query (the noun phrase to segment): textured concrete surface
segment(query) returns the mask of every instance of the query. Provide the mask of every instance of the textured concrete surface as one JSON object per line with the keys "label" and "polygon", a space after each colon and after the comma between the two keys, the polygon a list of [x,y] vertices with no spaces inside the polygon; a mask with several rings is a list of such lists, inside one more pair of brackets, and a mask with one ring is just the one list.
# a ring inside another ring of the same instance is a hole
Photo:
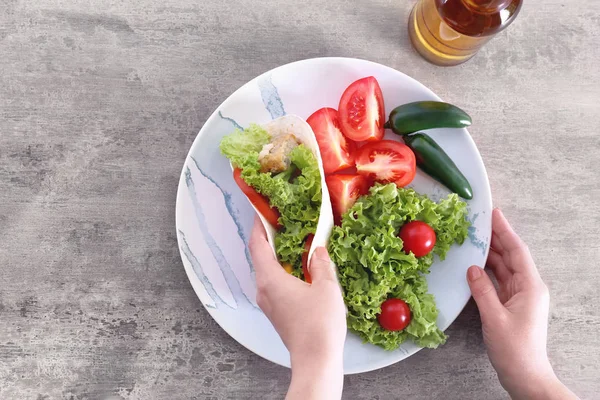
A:
{"label": "textured concrete surface", "polygon": [[[487,46],[475,59],[457,68],[444,69],[427,64],[410,48],[405,25],[413,2],[393,0],[351,1],[168,0],[154,1],[0,0],[0,399],[279,399],[285,394],[290,372],[250,353],[225,334],[202,308],[187,280],[177,250],[174,223],[175,192],[182,163],[194,137],[210,113],[237,87],[264,71],[289,61],[318,56],[351,56],[381,62],[415,77],[444,98],[469,110],[475,122],[471,132],[487,165],[496,205],[501,206],[531,248],[552,294],[549,351],[558,375],[583,398],[597,398],[600,391],[600,314],[598,310],[600,274],[600,176],[600,11],[596,0],[528,0],[516,23]],[[401,363],[379,371],[346,378],[346,399],[433,399],[506,398],[485,355],[476,308],[471,303],[449,330],[450,342],[438,351],[423,351]]]}

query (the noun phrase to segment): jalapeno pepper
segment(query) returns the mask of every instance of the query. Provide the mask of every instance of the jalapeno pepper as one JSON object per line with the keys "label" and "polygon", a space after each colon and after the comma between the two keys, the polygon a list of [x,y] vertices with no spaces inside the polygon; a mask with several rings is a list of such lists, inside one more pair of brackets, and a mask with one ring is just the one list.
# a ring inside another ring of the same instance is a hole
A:
{"label": "jalapeno pepper", "polygon": [[471,125],[472,120],[468,114],[459,108],[451,104],[442,102],[432,101],[421,101],[406,104],[396,107],[390,114],[389,119],[385,127],[391,129],[397,134],[404,135],[416,132],[422,130],[437,128],[463,128]]}
{"label": "jalapeno pepper", "polygon": [[417,164],[419,168],[457,194],[462,197],[469,200],[473,198],[473,191],[468,181],[448,155],[444,151],[431,137],[423,133],[411,134],[403,137],[405,144],[412,149],[415,154]]}

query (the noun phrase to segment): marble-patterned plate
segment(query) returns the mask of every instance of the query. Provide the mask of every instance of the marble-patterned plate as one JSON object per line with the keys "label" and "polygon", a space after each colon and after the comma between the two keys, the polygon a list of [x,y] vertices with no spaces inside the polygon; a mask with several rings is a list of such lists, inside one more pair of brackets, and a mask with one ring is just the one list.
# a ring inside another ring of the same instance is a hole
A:
{"label": "marble-patterned plate", "polygon": [[[377,77],[383,92],[387,115],[397,105],[420,100],[439,100],[438,96],[419,82],[389,67],[363,60],[343,58],[321,58],[301,61],[278,67],[250,81],[226,99],[210,117],[198,134],[185,161],[177,193],[176,216],[177,237],[185,270],[197,295],[215,321],[238,342],[258,355],[283,366],[290,366],[289,354],[271,324],[257,306],[254,273],[247,246],[255,212],[234,182],[228,160],[219,153],[220,139],[235,129],[254,123],[262,124],[288,113],[306,118],[321,107],[337,107],[344,89],[355,80],[370,75]],[[436,260],[427,278],[430,292],[434,294],[439,310],[438,325],[443,331],[453,322],[468,301],[470,294],[465,277],[467,268],[474,264],[483,266],[488,253],[491,231],[491,193],[485,168],[477,148],[466,129],[448,131],[437,129],[428,132],[447,152],[470,181],[474,192],[474,199],[468,202],[470,222],[469,239],[461,246],[453,246],[444,262]],[[408,341],[395,351],[389,352],[370,344],[365,344],[354,334],[349,333],[345,342],[344,369],[346,374],[359,373],[381,368],[404,359],[421,349]],[[446,188],[419,171],[411,187],[437,200],[448,193]]]}

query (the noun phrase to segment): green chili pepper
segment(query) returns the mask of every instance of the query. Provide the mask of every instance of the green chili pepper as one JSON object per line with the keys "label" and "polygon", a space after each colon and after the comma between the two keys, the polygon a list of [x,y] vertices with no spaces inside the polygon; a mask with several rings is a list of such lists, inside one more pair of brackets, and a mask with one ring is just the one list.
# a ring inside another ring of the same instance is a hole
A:
{"label": "green chili pepper", "polygon": [[418,133],[402,137],[406,145],[412,149],[416,156],[417,164],[422,170],[435,179],[460,196],[469,200],[473,198],[473,191],[468,181],[448,155],[444,151],[431,137],[423,133]]}
{"label": "green chili pepper", "polygon": [[391,129],[397,134],[404,135],[427,129],[438,128],[463,128],[471,125],[472,120],[469,115],[459,108],[453,105],[447,103],[434,101],[421,101],[406,104],[396,107],[390,114],[388,122],[385,125],[386,128]]}

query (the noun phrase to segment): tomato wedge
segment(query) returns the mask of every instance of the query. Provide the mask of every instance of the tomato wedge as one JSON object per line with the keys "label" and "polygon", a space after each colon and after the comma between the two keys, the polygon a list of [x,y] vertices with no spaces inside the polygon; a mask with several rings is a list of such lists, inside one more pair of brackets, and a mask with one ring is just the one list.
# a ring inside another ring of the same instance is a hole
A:
{"label": "tomato wedge", "polygon": [[360,196],[367,194],[370,184],[366,176],[355,174],[334,174],[326,177],[326,183],[330,194],[335,223],[338,225],[340,224],[342,215],[348,211]]}
{"label": "tomato wedge", "polygon": [[384,102],[382,92],[378,82],[373,76],[371,76],[356,81],[349,86],[342,95],[339,106],[340,124],[343,134],[348,138],[355,141],[373,141],[382,139],[384,134],[385,114]]}
{"label": "tomato wedge", "polygon": [[375,180],[384,183],[395,182],[397,186],[403,187],[409,184],[414,178],[416,174],[416,159],[412,150],[406,145],[396,141],[390,140],[383,140],[378,142],[368,143],[359,149],[356,156],[356,167],[359,174],[371,177]]}
{"label": "tomato wedge", "polygon": [[356,144],[344,137],[340,130],[340,123],[338,111],[332,108],[323,108],[318,110],[307,119],[307,123],[310,125],[314,132],[318,143],[323,163],[325,173],[327,174],[339,171],[350,167],[354,165],[354,161],[353,152]]}
{"label": "tomato wedge", "polygon": [[308,268],[309,259],[308,259],[310,247],[311,247],[314,236],[313,234],[309,234],[306,239],[305,242],[304,247],[304,251],[302,255],[302,266],[304,277],[305,282],[309,283],[310,284],[312,283],[312,279]]}
{"label": "tomato wedge", "polygon": [[249,200],[263,217],[274,227],[278,230],[282,227],[278,222],[280,215],[279,211],[275,207],[271,207],[267,198],[259,193],[244,181],[241,176],[242,170],[236,167],[233,172],[233,176],[236,183]]}

